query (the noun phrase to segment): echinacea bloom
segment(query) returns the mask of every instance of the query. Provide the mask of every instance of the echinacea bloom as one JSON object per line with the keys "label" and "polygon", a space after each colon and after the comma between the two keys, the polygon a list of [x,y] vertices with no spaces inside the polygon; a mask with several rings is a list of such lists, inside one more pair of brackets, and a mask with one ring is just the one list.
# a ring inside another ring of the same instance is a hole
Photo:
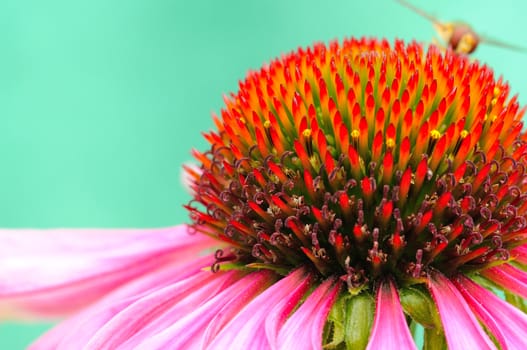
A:
{"label": "echinacea bloom", "polygon": [[71,316],[35,342],[32,349],[195,349],[414,349],[416,334],[423,330],[426,348],[473,349],[524,349],[527,342],[527,271],[527,137],[522,131],[522,111],[505,82],[494,79],[492,70],[465,57],[431,47],[426,51],[417,43],[351,39],[328,45],[319,44],[290,53],[249,74],[237,93],[226,97],[223,112],[215,119],[217,130],[204,134],[211,146],[207,152],[194,151],[200,168],[188,168],[188,179],[194,199],[187,207],[194,223],[165,229],[124,231],[1,231],[0,240],[0,313],[9,317]]}

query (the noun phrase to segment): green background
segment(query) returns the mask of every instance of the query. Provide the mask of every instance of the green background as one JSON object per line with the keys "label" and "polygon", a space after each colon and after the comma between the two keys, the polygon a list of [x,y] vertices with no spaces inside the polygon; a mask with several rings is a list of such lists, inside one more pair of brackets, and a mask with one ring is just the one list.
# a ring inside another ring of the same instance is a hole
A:
{"label": "green background", "polygon": [[[190,148],[206,146],[199,132],[212,128],[210,115],[221,108],[223,94],[234,90],[247,71],[282,53],[317,40],[325,41],[346,36],[369,36],[412,39],[429,42],[434,33],[430,23],[392,1],[316,0],[276,0],[272,1],[228,0],[142,0],[41,1],[1,0],[0,6],[0,227],[145,227],[173,225],[187,220],[187,215],[181,206],[189,200],[180,183],[181,164],[190,160]],[[470,23],[481,32],[520,45],[525,43],[524,14],[527,6],[523,0],[484,3],[476,0],[413,1],[444,20],[461,19]],[[512,83],[513,92],[518,93],[523,104],[527,101],[526,54],[482,46],[475,55]],[[50,324],[22,325],[0,322],[0,349],[22,349],[47,328]]]}

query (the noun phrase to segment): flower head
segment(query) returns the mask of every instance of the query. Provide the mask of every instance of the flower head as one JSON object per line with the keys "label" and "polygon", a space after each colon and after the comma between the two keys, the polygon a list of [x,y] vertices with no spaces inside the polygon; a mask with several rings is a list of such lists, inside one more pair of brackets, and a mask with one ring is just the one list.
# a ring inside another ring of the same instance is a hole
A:
{"label": "flower head", "polygon": [[[215,119],[217,130],[205,134],[211,149],[193,152],[200,168],[189,167],[186,179],[195,197],[189,205],[194,235],[172,237],[190,244],[174,243],[160,253],[158,244],[147,245],[144,251],[125,252],[133,257],[106,268],[106,284],[100,284],[104,298],[73,319],[66,322],[37,343],[46,347],[62,346],[167,348],[198,347],[221,350],[228,347],[266,349],[318,348],[383,349],[416,348],[412,334],[423,327],[426,345],[453,349],[480,348],[520,348],[527,336],[526,307],[522,298],[527,297],[527,275],[523,270],[527,261],[527,187],[526,172],[527,137],[522,132],[522,111],[503,80],[495,80],[490,69],[459,55],[432,47],[425,52],[421,45],[352,38],[341,43],[320,44],[285,55],[247,76],[236,93],[225,98],[225,107]],[[37,311],[31,292],[42,298],[43,288],[7,287],[7,299],[24,310]],[[185,252],[216,248],[213,254],[196,260],[179,259]],[[148,262],[159,261],[156,266],[122,271],[138,257]],[[62,291],[63,279],[53,284],[63,298],[79,291]],[[507,300],[501,300],[491,291],[503,290]]]}
{"label": "flower head", "polygon": [[524,176],[526,144],[521,138],[521,117],[516,100],[507,98],[509,88],[502,82],[493,80],[492,70],[449,52],[444,55],[433,47],[425,53],[420,45],[397,42],[393,48],[385,41],[365,40],[348,40],[328,46],[321,44],[285,56],[272,62],[240,83],[240,90],[226,99],[226,107],[216,121],[218,130],[204,135],[211,145],[209,152],[194,152],[203,170],[194,174],[195,205],[189,205],[196,230],[224,241],[228,246],[217,253],[214,269],[221,269],[224,262],[230,263],[226,268],[270,269],[284,275],[303,265],[322,280],[331,276],[345,282],[350,295],[365,293],[378,294],[377,308],[383,311],[385,298],[397,309],[396,288],[415,288],[428,284],[439,306],[441,301],[439,282],[444,278],[482,273],[512,260],[510,251],[526,243],[525,192],[527,188]]}

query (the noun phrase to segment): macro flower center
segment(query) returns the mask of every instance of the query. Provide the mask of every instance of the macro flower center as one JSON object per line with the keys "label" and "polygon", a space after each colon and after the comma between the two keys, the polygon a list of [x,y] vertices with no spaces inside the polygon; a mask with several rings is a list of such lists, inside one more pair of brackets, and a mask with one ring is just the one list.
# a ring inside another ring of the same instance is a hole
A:
{"label": "macro flower center", "polygon": [[286,55],[251,73],[239,85],[239,91],[225,98],[226,106],[215,120],[217,130],[204,134],[211,147],[207,152],[194,151],[194,155],[201,165],[200,172],[188,170],[193,179],[194,200],[188,205],[195,230],[217,238],[225,243],[217,253],[214,269],[227,268],[269,269],[285,274],[298,266],[310,266],[322,276],[337,276],[346,281],[349,289],[358,291],[386,275],[400,283],[420,283],[433,269],[449,275],[459,272],[470,273],[506,262],[511,249],[526,242],[527,186],[525,172],[527,145],[521,134],[523,113],[514,97],[509,99],[509,87],[500,80],[496,81],[491,70],[465,57],[431,47],[425,52],[419,44],[396,41],[393,47],[386,41],[348,39],[341,43],[321,44]]}

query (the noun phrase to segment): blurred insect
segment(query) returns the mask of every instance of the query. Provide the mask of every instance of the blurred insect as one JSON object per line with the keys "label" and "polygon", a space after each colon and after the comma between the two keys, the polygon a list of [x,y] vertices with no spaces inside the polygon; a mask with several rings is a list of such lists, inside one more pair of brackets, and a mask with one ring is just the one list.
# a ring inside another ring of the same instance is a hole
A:
{"label": "blurred insect", "polygon": [[440,22],[437,18],[406,1],[402,0],[396,0],[397,2],[430,21],[441,39],[447,47],[460,54],[469,54],[473,53],[480,43],[483,43],[495,46],[518,51],[527,51],[525,48],[507,43],[477,34],[471,26],[462,22]]}

